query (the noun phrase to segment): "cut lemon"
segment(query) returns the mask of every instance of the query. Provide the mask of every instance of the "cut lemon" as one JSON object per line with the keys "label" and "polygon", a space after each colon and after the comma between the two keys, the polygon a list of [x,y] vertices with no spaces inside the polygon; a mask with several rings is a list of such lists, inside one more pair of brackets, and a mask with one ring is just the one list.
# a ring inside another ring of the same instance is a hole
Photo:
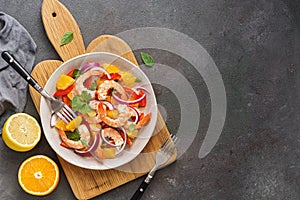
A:
{"label": "cut lemon", "polygon": [[18,172],[18,181],[23,190],[31,195],[42,196],[50,194],[57,187],[59,180],[59,169],[57,165],[53,160],[46,156],[42,155],[36,155],[26,159],[20,166]]}
{"label": "cut lemon", "polygon": [[35,118],[25,113],[18,113],[11,115],[6,121],[3,127],[2,133],[2,137],[5,144],[10,148],[16,151],[23,152],[28,151],[35,147],[39,141],[41,137],[41,129],[39,124]]}

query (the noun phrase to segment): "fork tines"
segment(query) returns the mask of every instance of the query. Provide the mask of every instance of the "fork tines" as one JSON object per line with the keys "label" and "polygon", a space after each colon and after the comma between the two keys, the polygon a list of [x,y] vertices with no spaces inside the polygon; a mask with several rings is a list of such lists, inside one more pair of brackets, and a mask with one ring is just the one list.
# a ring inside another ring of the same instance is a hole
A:
{"label": "fork tines", "polygon": [[71,108],[66,105],[65,105],[55,114],[59,115],[57,116],[62,119],[65,123],[69,123],[70,122],[77,116]]}
{"label": "fork tines", "polygon": [[178,139],[176,136],[177,135],[174,135],[170,134],[163,144],[162,143],[161,150],[168,154],[172,154],[174,152],[175,148],[175,144],[177,143]]}

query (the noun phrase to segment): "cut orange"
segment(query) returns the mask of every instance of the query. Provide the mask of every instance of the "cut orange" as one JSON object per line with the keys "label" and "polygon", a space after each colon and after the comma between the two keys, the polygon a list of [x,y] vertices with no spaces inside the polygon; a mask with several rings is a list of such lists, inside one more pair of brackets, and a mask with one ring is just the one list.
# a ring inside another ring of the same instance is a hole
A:
{"label": "cut orange", "polygon": [[39,141],[41,137],[41,129],[39,124],[35,118],[25,113],[15,113],[8,118],[5,123],[2,130],[2,136],[3,140],[8,147],[16,151],[23,152],[28,151],[35,147]]}
{"label": "cut orange", "polygon": [[56,88],[59,90],[64,90],[68,88],[70,86],[75,82],[75,81],[76,80],[71,77],[64,74],[62,75],[61,76],[56,83]]}
{"label": "cut orange", "polygon": [[50,194],[57,187],[59,180],[59,169],[57,165],[53,160],[48,157],[44,155],[37,155],[28,158],[24,161],[19,168],[18,173],[18,181],[23,190],[28,193],[32,195],[40,196],[44,196]]}

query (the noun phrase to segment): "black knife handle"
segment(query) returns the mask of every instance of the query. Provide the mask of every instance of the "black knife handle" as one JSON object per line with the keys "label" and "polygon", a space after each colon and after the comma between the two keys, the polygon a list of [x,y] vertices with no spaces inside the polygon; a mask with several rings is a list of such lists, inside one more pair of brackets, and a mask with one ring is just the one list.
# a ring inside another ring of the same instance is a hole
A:
{"label": "black knife handle", "polygon": [[150,183],[148,183],[144,181],[143,181],[132,197],[131,200],[139,200],[142,196],[144,192],[149,184]]}
{"label": "black knife handle", "polygon": [[19,73],[22,77],[23,78],[33,87],[38,91],[40,92],[42,89],[42,88],[37,82],[25,69],[9,52],[5,51],[3,51],[2,54],[1,53],[3,59]]}

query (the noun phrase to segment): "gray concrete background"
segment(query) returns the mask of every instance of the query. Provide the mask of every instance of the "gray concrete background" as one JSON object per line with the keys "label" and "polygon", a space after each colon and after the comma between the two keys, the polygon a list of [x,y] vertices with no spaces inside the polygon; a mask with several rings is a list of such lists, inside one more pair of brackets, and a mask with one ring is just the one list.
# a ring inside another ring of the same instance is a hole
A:
{"label": "gray concrete background", "polygon": [[[207,200],[222,199],[237,199],[250,200],[254,199],[291,200],[300,199],[300,145],[299,124],[300,114],[299,104],[300,30],[300,2],[293,0],[222,0],[152,1],[90,0],[60,0],[73,15],[81,30],[86,45],[100,34],[115,34],[138,27],[162,27],[176,30],[189,36],[201,44],[213,58],[223,78],[226,90],[228,107],[226,121],[221,137],[211,153],[204,159],[198,159],[198,150],[207,130],[210,114],[208,92],[205,84],[184,59],[165,51],[155,50],[147,50],[155,58],[156,62],[171,66],[180,71],[188,78],[196,93],[200,103],[201,119],[197,136],[187,152],[174,164],[158,172],[156,176],[144,195],[142,199],[203,199]],[[63,173],[58,187],[51,195],[44,197],[35,197],[25,194],[17,183],[17,170],[20,164],[25,158],[39,153],[47,155],[57,161],[56,157],[44,137],[34,150],[24,153],[17,153],[10,150],[0,140],[0,199],[75,199]],[[45,35],[40,12],[42,1],[22,1],[0,0],[0,10],[16,18],[31,34],[38,46],[36,64],[43,60],[59,58]],[[178,130],[178,110],[172,106],[177,105],[171,91],[159,86],[154,86],[158,102],[165,106],[167,115],[166,122],[171,132]],[[94,199],[129,199],[141,182],[140,178],[97,197]],[[39,118],[30,97],[25,111]],[[138,52],[136,52],[140,64],[141,62]]]}

